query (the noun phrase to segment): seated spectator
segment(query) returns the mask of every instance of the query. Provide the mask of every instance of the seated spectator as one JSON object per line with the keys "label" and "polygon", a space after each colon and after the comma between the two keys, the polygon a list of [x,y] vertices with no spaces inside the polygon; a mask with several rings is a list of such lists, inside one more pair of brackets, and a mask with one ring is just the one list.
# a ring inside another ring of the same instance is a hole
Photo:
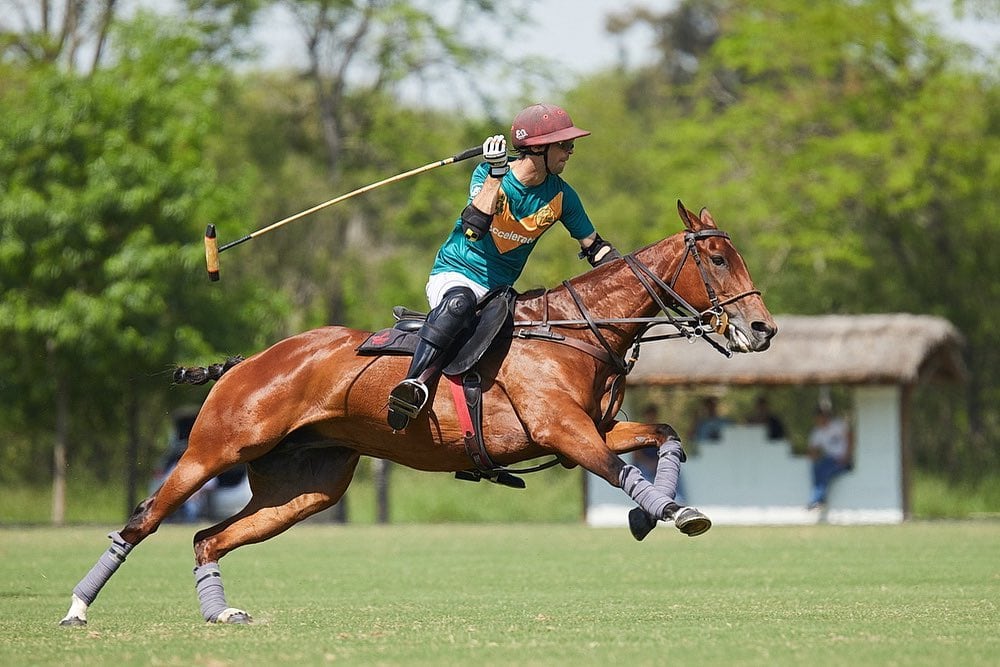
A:
{"label": "seated spectator", "polygon": [[778,416],[772,412],[766,397],[762,395],[756,399],[753,411],[750,414],[747,419],[747,423],[753,425],[761,425],[765,427],[768,440],[783,440],[786,436],[786,432],[784,424]]}
{"label": "seated spectator", "polygon": [[812,468],[813,491],[808,505],[808,509],[821,509],[826,506],[829,487],[832,481],[840,475],[853,469],[854,442],[852,430],[847,420],[835,415],[830,405],[821,405],[816,408],[815,425],[809,436],[808,445],[809,454],[813,461]]}
{"label": "seated spectator", "polygon": [[707,396],[702,399],[700,408],[692,434],[692,441],[699,442],[716,441],[720,440],[722,429],[732,421],[718,414],[718,399],[713,396]]}

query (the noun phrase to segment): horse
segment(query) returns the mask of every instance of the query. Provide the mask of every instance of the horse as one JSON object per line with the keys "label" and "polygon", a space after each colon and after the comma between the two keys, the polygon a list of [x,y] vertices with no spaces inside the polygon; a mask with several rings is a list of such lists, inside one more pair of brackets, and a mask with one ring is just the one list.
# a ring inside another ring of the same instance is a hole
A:
{"label": "horse", "polygon": [[[566,467],[580,466],[626,492],[636,503],[641,526],[632,530],[638,540],[659,521],[670,522],[692,537],[710,528],[710,520],[693,508],[680,508],[673,500],[679,466],[684,457],[677,433],[670,425],[618,421],[624,381],[644,341],[675,337],[702,338],[726,354],[766,351],[778,329],[736,248],[705,208],[697,215],[677,201],[684,230],[562,283],[558,288],[517,295],[510,334],[489,348],[476,367],[482,381],[482,460],[476,465],[493,482],[512,465],[550,455]],[[128,554],[207,481],[237,464],[248,464],[252,498],[240,513],[194,534],[195,577],[201,613],[208,623],[249,623],[250,614],[227,603],[218,562],[223,556],[244,545],[265,541],[336,503],[347,490],[361,456],[381,458],[422,471],[459,472],[469,470],[471,454],[457,401],[446,391],[436,391],[422,414],[397,433],[385,421],[389,389],[406,373],[408,358],[397,356],[362,356],[356,351],[370,332],[330,325],[288,337],[249,358],[215,366],[214,383],[190,432],[188,448],[159,489],[137,506],[122,529],[109,535],[113,542],[74,589],[63,626],[86,626],[88,608]],[[649,482],[619,455],[650,446],[659,447],[660,457],[654,481]],[[208,370],[195,367],[180,375],[190,377]],[[669,334],[653,335],[659,325],[667,325]],[[725,348],[711,336],[722,336]]]}

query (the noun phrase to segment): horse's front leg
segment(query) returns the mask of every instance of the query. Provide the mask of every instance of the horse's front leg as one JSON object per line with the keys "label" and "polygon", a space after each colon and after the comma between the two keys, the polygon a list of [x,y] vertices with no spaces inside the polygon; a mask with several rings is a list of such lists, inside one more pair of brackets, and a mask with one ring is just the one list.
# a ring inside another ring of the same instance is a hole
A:
{"label": "horse's front leg", "polygon": [[673,520],[676,527],[688,536],[696,536],[704,533],[712,526],[709,518],[695,508],[679,506],[674,500],[678,486],[681,464],[687,460],[676,430],[666,424],[647,424],[632,422],[614,422],[611,428],[605,432],[606,445],[615,453],[624,453],[651,446],[656,447],[658,456],[656,471],[652,487],[670,499],[667,510],[668,516],[662,516],[649,510],[629,489],[642,493],[643,485],[634,480],[641,475],[637,469],[624,471],[622,486],[640,506],[629,513],[629,528],[636,540],[642,540],[655,526],[658,520]]}
{"label": "horse's front leg", "polygon": [[648,447],[659,447],[669,440],[681,441],[677,432],[671,425],[659,423],[654,424],[614,421],[611,427],[605,433],[605,440],[608,448],[617,454],[627,453]]}
{"label": "horse's front leg", "polygon": [[[662,431],[639,424],[619,422],[603,436],[599,433],[590,416],[584,411],[563,409],[557,414],[548,414],[544,420],[523,419],[533,440],[556,450],[562,455],[615,486],[621,488],[648,514],[656,520],[669,520],[677,506],[674,500],[680,462],[685,458],[675,432],[668,426]],[[653,445],[657,445],[660,456],[657,473],[653,483],[646,480],[637,467],[624,461],[618,454]]]}

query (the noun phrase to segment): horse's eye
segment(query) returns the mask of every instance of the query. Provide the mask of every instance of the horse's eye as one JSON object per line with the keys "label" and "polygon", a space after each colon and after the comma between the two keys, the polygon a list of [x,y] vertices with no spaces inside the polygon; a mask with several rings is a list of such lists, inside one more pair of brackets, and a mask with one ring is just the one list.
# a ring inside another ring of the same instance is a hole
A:
{"label": "horse's eye", "polygon": [[715,266],[725,266],[726,262],[725,258],[721,255],[712,255],[711,260]]}

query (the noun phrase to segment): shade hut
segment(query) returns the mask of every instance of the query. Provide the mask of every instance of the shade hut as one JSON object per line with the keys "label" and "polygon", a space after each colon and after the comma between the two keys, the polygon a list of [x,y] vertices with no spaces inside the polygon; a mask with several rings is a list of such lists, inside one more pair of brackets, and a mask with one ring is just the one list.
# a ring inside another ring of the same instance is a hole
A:
{"label": "shade hut", "polygon": [[[949,321],[935,316],[906,314],[876,314],[872,315],[775,316],[779,331],[768,351],[726,358],[706,344],[665,341],[644,345],[628,385],[692,387],[725,385],[751,387],[774,386],[846,385],[851,389],[856,449],[855,470],[836,483],[826,520],[845,523],[899,522],[909,515],[910,444],[909,427],[913,389],[925,383],[961,383],[967,375],[961,354],[963,338]],[[803,523],[817,520],[803,508],[808,494],[809,460],[793,456],[790,447],[778,448],[764,439],[760,427],[739,426],[727,429],[723,442],[704,449],[705,456],[691,457],[683,470],[691,504],[714,510],[718,521],[734,523]],[[592,523],[620,523],[625,505],[595,511],[605,500],[595,484],[588,484],[588,520]]]}

